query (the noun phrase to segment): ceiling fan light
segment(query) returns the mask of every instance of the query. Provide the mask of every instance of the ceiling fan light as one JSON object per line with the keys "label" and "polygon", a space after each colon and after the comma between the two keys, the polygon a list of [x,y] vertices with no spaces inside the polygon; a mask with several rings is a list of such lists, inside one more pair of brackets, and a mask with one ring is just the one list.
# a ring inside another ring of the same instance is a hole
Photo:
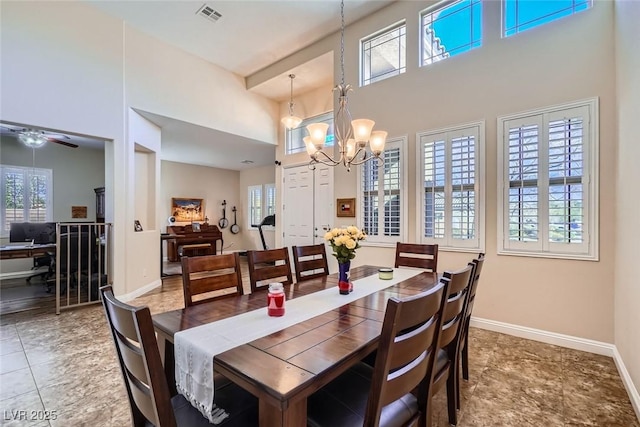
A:
{"label": "ceiling fan light", "polygon": [[18,136],[18,138],[22,143],[31,148],[36,148],[40,147],[47,142],[47,138],[38,131],[30,130],[21,132]]}

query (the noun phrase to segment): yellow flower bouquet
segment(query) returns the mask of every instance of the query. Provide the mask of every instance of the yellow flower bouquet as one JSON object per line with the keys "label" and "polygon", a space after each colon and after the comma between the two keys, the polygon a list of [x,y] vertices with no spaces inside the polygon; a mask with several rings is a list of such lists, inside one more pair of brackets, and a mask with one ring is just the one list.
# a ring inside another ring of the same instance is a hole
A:
{"label": "yellow flower bouquet", "polygon": [[345,228],[335,228],[327,232],[324,237],[326,241],[330,242],[333,250],[333,256],[335,256],[339,264],[347,263],[348,262],[355,257],[355,252],[360,246],[359,241],[366,239],[366,234],[354,226],[349,226]]}

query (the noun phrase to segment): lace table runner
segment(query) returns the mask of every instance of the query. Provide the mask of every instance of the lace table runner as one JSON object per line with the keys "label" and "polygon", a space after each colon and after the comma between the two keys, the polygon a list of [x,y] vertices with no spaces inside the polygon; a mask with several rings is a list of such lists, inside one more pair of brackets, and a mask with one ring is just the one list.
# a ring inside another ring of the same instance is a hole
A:
{"label": "lace table runner", "polygon": [[184,396],[212,423],[217,424],[229,415],[214,405],[213,360],[215,355],[263,337],[312,318],[399,283],[421,273],[421,270],[395,268],[392,280],[380,280],[377,274],[353,281],[354,291],[347,295],[338,294],[337,286],[293,299],[286,302],[286,314],[281,317],[268,317],[266,307],[176,333],[174,338],[176,367],[175,371],[177,390]]}

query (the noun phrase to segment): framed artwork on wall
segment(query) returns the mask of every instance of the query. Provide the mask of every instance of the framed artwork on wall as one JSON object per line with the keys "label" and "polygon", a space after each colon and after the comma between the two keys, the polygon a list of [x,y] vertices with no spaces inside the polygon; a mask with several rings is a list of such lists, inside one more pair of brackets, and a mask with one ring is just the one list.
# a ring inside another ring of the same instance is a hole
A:
{"label": "framed artwork on wall", "polygon": [[339,198],[336,203],[337,211],[337,217],[355,217],[356,215],[355,205],[356,199],[354,198]]}
{"label": "framed artwork on wall", "polygon": [[175,219],[176,222],[185,222],[204,221],[204,203],[203,199],[193,198],[172,198],[171,207],[171,214]]}

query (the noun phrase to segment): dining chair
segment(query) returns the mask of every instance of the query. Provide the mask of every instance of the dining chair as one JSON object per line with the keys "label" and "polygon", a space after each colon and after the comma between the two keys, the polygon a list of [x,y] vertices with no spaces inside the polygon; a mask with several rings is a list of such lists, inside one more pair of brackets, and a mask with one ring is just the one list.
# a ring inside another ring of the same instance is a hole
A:
{"label": "dining chair", "polygon": [[458,395],[458,387],[459,383],[457,379],[458,373],[460,342],[465,320],[469,289],[474,269],[474,265],[468,265],[464,268],[454,272],[445,271],[442,280],[449,280],[448,296],[445,304],[441,331],[438,344],[439,348],[434,368],[433,395],[446,386],[449,425],[457,425],[457,410],[459,406]]}
{"label": "dining chair", "polygon": [[[287,248],[280,248],[259,251],[251,250],[247,251],[248,262],[251,290],[253,292],[264,289],[268,289],[268,285],[269,281],[276,281],[281,283],[285,286],[293,283],[292,275],[290,265],[289,253]],[[286,278],[286,280],[281,279]]]}
{"label": "dining chair", "polygon": [[[388,299],[379,342],[375,367],[360,362],[308,398],[307,425],[313,427],[328,426],[332,427],[353,426],[406,426],[418,424],[428,426],[431,418],[431,382],[443,314],[443,309],[448,293],[448,279],[444,279],[427,292],[401,299],[394,297]],[[417,388],[419,393],[411,394]]]}
{"label": "dining chair", "polygon": [[294,262],[294,266],[296,275],[296,282],[299,282],[329,275],[328,264],[326,254],[325,244],[321,243],[316,245],[300,246],[292,246],[292,250]]}
{"label": "dining chair", "polygon": [[438,254],[438,244],[413,244],[397,242],[396,248],[395,267],[414,267],[428,270],[435,272],[437,268]]}
{"label": "dining chair", "polygon": [[[100,288],[104,309],[113,338],[129,401],[133,427],[145,427],[151,425],[159,427],[175,427],[179,426],[192,427],[210,426],[209,421],[181,395],[170,396],[169,388],[162,364],[149,308],[145,306],[139,307],[130,306],[116,299],[110,285]],[[255,397],[230,381],[216,381],[215,386],[215,404],[230,415],[218,425],[222,427],[257,425],[258,419],[258,403]]]}
{"label": "dining chair", "polygon": [[[243,295],[242,275],[240,265],[239,254],[236,252],[231,254],[198,256],[194,257],[181,257],[184,299],[186,307],[226,297]],[[199,299],[193,299],[195,295]]]}
{"label": "dining chair", "polygon": [[[470,284],[465,320],[463,326],[463,331],[461,335],[460,351],[460,355],[462,370],[462,376],[465,380],[469,380],[468,351],[468,345],[469,341],[468,337],[469,333],[470,320],[474,304],[475,297],[481,274],[485,257],[485,253],[480,253],[477,259],[473,259],[469,264],[474,266]],[[460,408],[459,389],[458,385],[458,393],[457,397],[458,409]]]}

